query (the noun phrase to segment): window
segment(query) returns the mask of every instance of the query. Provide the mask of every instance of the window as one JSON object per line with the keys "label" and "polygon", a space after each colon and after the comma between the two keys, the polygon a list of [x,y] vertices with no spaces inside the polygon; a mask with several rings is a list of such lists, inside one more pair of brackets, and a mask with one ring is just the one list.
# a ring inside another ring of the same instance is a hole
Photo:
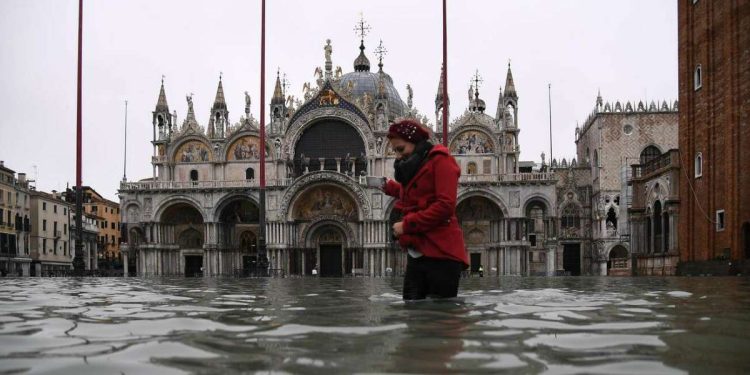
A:
{"label": "window", "polygon": [[47,227],[47,220],[43,220],[42,230],[44,231],[48,230],[46,229]]}
{"label": "window", "polygon": [[63,224],[63,230],[64,228],[63,233],[63,234],[67,234],[67,224]]}
{"label": "window", "polygon": [[42,210],[46,211],[46,202],[43,202],[42,205]]}
{"label": "window", "polygon": [[63,255],[66,255],[66,257],[68,253],[67,242],[67,241],[63,241]]}
{"label": "window", "polygon": [[191,170],[190,173],[190,180],[193,181],[198,181],[198,171],[196,170]]}
{"label": "window", "polygon": [[115,230],[113,229],[115,229],[115,224],[113,221],[111,224],[111,229]]}
{"label": "window", "polygon": [[63,215],[67,215],[67,209],[65,208],[63,208]]}
{"label": "window", "polygon": [[701,177],[702,175],[702,153],[698,152],[695,157],[695,162],[694,166],[695,178]]}
{"label": "window", "polygon": [[53,221],[53,235],[56,236],[58,231],[57,232],[58,225],[56,224],[59,224],[55,221],[54,223]]}
{"label": "window", "polygon": [[699,90],[702,86],[702,69],[700,64],[698,64],[695,69],[694,74],[694,90]]}
{"label": "window", "polygon": [[57,205],[53,205],[53,212],[56,213],[57,213]]}
{"label": "window", "polygon": [[255,178],[254,175],[254,169],[252,168],[247,168],[246,171],[246,180],[252,180]]}
{"label": "window", "polygon": [[661,155],[661,153],[658,148],[652,145],[650,145],[643,150],[640,155],[640,164],[646,164],[653,160],[657,158]]}
{"label": "window", "polygon": [[[531,248],[532,247],[536,247],[536,243],[537,243],[536,239],[536,235],[532,234],[533,235],[529,235],[529,240]],[[531,262],[532,260],[533,262],[533,254],[532,256]]]}
{"label": "window", "polygon": [[45,238],[46,239],[42,239],[42,253],[45,254],[46,254],[47,244],[47,239]]}
{"label": "window", "polygon": [[91,211],[94,212],[98,212],[98,206],[95,205],[91,207]]}
{"label": "window", "polygon": [[719,231],[723,231],[725,228],[725,211],[723,210],[717,210],[716,213],[716,230]]}
{"label": "window", "polygon": [[4,224],[3,219],[3,214],[4,210],[2,209],[0,209],[0,226],[2,226]]}
{"label": "window", "polygon": [[467,174],[471,175],[472,174],[477,174],[477,164],[474,162],[469,162],[467,165]]}

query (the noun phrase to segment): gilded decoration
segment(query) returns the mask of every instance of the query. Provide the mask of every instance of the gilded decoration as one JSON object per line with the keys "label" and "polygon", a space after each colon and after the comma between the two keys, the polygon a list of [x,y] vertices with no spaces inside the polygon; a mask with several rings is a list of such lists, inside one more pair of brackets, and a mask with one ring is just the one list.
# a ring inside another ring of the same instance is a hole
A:
{"label": "gilded decoration", "polygon": [[[228,149],[227,158],[228,161],[239,160],[259,160],[261,147],[259,137],[253,136],[243,136],[232,143]],[[266,156],[268,156],[268,151],[266,151]]]}
{"label": "gilded decoration", "polygon": [[189,141],[180,146],[175,155],[175,162],[182,163],[207,162],[211,160],[211,152],[208,146],[199,141]]}
{"label": "gilded decoration", "polygon": [[493,153],[493,146],[491,141],[487,135],[478,131],[466,131],[456,137],[451,144],[450,150],[454,154],[462,155],[481,154]]}
{"label": "gilded decoration", "polygon": [[294,209],[294,217],[303,220],[310,220],[322,216],[335,216],[342,217],[349,220],[356,220],[357,216],[357,207],[355,201],[341,188],[331,185],[322,185],[310,189],[302,194],[295,204]]}

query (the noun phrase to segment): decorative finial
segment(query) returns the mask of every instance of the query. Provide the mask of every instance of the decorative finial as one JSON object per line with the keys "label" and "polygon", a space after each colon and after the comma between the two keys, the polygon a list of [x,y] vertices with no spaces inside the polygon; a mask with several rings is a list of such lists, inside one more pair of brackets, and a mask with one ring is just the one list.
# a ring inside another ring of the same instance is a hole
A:
{"label": "decorative finial", "polygon": [[479,74],[477,69],[475,74],[473,78],[472,78],[474,89],[474,95],[475,99],[478,99],[478,90],[479,86],[483,81],[482,77]]}
{"label": "decorative finial", "polygon": [[282,84],[283,94],[285,95],[286,91],[290,85],[289,82],[286,77],[287,77],[286,73],[285,72],[282,76]]}
{"label": "decorative finial", "polygon": [[355,27],[355,31],[360,38],[363,44],[363,41],[364,37],[368,34],[371,29],[371,27],[365,21],[363,17],[363,13],[361,12],[359,13],[360,17],[360,21],[358,23]]}
{"label": "decorative finial", "polygon": [[378,65],[381,71],[382,71],[383,63],[382,63],[384,55],[386,55],[388,51],[387,50],[383,45],[383,43],[381,39],[380,42],[378,46],[374,51],[376,55],[377,55],[379,59],[379,63]]}
{"label": "decorative finial", "polygon": [[165,75],[162,74],[161,79],[161,84],[163,85],[164,83]]}
{"label": "decorative finial", "polygon": [[223,72],[221,72],[221,70],[219,76],[220,82],[222,79]]}

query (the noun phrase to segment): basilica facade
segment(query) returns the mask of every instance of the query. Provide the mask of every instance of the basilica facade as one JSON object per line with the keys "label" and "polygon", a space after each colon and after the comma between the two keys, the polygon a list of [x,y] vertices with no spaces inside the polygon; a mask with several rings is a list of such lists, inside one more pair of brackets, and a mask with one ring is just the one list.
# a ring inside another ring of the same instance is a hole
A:
{"label": "basilica facade", "polygon": [[[400,215],[393,207],[394,200],[377,188],[367,187],[365,176],[392,176],[395,157],[386,140],[388,125],[399,118],[415,118],[425,123],[429,121],[412,104],[412,89],[405,84],[408,100],[404,101],[381,61],[372,71],[363,42],[351,73],[333,67],[330,40],[325,46],[324,67],[316,69],[315,81],[304,85],[304,96],[299,100],[286,96],[278,76],[266,126],[266,144],[260,144],[259,125],[250,112],[250,97],[240,121],[231,124],[220,77],[214,102],[205,126],[198,122],[191,97],[187,97],[188,112],[181,124],[176,124],[177,114],[170,111],[163,81],[153,113],[153,176],[139,181],[124,181],[119,188],[124,237],[122,251],[132,275],[237,275],[259,266],[259,188],[260,152],[265,152],[266,188],[266,247],[270,269],[277,274],[334,276],[351,275],[377,276],[404,273],[405,253],[395,245],[390,228]],[[482,266],[487,275],[549,275],[562,272],[562,249],[558,244],[557,174],[546,170],[519,167],[518,97],[509,65],[506,81],[500,93],[495,117],[485,113],[486,106],[475,86],[470,92],[466,111],[450,122],[447,144],[461,168],[457,210],[473,271]],[[441,123],[442,82],[436,82],[435,114],[437,123]],[[441,134],[432,134],[432,142],[442,142]],[[584,256],[581,252],[577,265],[580,269]]]}

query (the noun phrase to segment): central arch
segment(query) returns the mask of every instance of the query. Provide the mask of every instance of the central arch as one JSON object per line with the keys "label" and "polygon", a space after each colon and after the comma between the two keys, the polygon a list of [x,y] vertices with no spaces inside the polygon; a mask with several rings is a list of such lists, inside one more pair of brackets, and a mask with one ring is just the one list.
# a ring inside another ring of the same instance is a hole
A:
{"label": "central arch", "polygon": [[464,240],[469,257],[470,262],[471,272],[479,272],[480,266],[486,267],[491,264],[497,267],[497,261],[491,261],[488,250],[494,246],[496,247],[500,242],[503,231],[503,220],[504,216],[501,207],[487,197],[479,195],[474,195],[461,200],[458,204],[456,210],[456,215],[463,232]]}
{"label": "central arch", "polygon": [[[305,128],[294,146],[294,172],[297,177],[308,171],[323,170],[339,171],[343,173],[350,172],[353,166],[355,176],[366,170],[366,145],[359,132],[350,124],[339,119],[327,118],[314,122]],[[353,165],[351,165],[351,158],[356,158]]]}

